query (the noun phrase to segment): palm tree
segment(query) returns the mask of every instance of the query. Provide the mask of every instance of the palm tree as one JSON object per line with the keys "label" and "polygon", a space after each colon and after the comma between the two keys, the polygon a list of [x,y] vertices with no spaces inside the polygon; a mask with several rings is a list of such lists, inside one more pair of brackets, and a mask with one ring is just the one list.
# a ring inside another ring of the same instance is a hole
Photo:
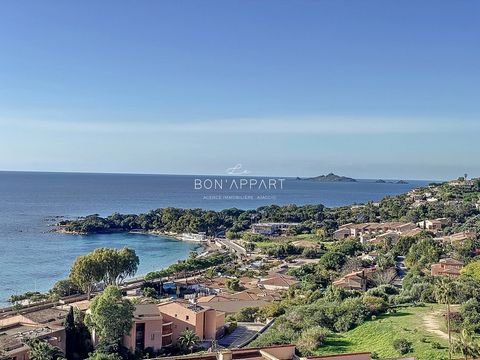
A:
{"label": "palm tree", "polygon": [[446,304],[447,316],[447,330],[448,334],[449,354],[449,359],[452,360],[451,331],[450,322],[451,318],[450,311],[450,304],[454,301],[456,293],[453,281],[447,277],[440,277],[437,282],[435,292],[435,296],[439,304]]}
{"label": "palm tree", "polygon": [[466,360],[470,357],[473,359],[476,356],[480,355],[480,350],[478,345],[473,338],[473,336],[465,329],[463,329],[459,337],[455,341],[453,345],[453,351],[456,353],[460,353],[464,356]]}
{"label": "palm tree", "polygon": [[184,348],[190,350],[190,352],[193,352],[193,349],[200,341],[199,337],[191,330],[185,330],[180,336],[178,339],[178,343]]}

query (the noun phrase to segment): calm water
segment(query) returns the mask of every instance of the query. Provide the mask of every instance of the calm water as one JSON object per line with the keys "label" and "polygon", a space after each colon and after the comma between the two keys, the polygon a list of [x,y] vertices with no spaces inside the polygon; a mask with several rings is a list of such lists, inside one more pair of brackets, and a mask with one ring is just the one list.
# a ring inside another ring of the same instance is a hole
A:
{"label": "calm water", "polygon": [[[407,184],[379,184],[367,180],[354,183],[321,183],[288,179],[283,184],[283,189],[229,190],[227,185],[221,190],[194,190],[194,176],[49,173],[34,173],[0,172],[0,304],[5,304],[5,300],[12,294],[31,290],[46,291],[58,279],[65,278],[75,257],[102,246],[117,247],[129,246],[135,249],[140,258],[139,275],[169,265],[186,256],[196,245],[166,238],[136,234],[119,234],[76,236],[47,232],[50,224],[56,221],[56,216],[73,217],[96,213],[107,216],[113,212],[138,213],[161,207],[201,208],[218,210],[231,207],[247,209],[269,204],[323,204],[327,206],[337,206],[379,200],[386,195],[396,195],[427,183],[420,181],[411,181]],[[227,182],[235,179],[223,177]]]}

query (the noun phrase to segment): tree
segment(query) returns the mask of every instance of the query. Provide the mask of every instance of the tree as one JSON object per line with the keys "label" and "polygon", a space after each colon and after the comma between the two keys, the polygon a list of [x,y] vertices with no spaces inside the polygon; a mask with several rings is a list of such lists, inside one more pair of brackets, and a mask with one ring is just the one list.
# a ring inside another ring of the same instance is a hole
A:
{"label": "tree", "polygon": [[118,249],[100,248],[89,254],[77,258],[70,272],[70,279],[78,286],[87,293],[89,300],[91,291],[95,283],[102,281],[108,285],[118,285],[127,277],[132,276],[136,273],[139,263],[139,259],[134,250],[127,248]]}
{"label": "tree", "polygon": [[70,279],[63,279],[65,280],[60,280],[56,282],[50,291],[50,293],[55,295],[59,297],[60,298],[80,293],[81,289]]}
{"label": "tree", "polygon": [[452,349],[455,353],[459,353],[463,355],[466,360],[470,357],[473,359],[480,354],[479,347],[473,338],[472,334],[465,329],[463,329],[458,337],[453,344],[453,349]]}
{"label": "tree", "polygon": [[102,271],[97,261],[95,261],[90,255],[86,255],[77,257],[71,269],[70,274],[70,279],[87,294],[88,301],[90,299],[92,290],[95,283],[101,281],[102,277]]}
{"label": "tree", "polygon": [[468,263],[461,271],[462,275],[471,277],[477,280],[480,280],[480,260],[479,260]]}
{"label": "tree", "polygon": [[190,350],[192,353],[194,348],[200,341],[199,337],[191,330],[186,330],[178,337],[178,342],[182,348]]}
{"label": "tree", "polygon": [[460,312],[462,319],[463,328],[470,333],[474,333],[472,332],[479,333],[480,331],[480,304],[476,298],[471,298],[460,307]]}
{"label": "tree", "polygon": [[447,330],[448,334],[449,354],[449,359],[451,359],[452,353],[451,328],[450,323],[451,323],[451,319],[450,304],[454,301],[456,293],[455,289],[454,284],[450,278],[445,277],[438,278],[435,290],[435,296],[437,300],[440,304],[445,304],[447,313]]}
{"label": "tree", "polygon": [[237,312],[235,316],[237,321],[242,322],[250,322],[255,321],[255,320],[259,314],[260,309],[258,308],[260,307],[244,307]]}
{"label": "tree", "polygon": [[319,259],[319,264],[328,270],[338,270],[342,267],[346,260],[346,256],[342,253],[336,252],[327,252]]}
{"label": "tree", "polygon": [[30,347],[29,354],[29,360],[51,360],[64,359],[63,354],[61,349],[52,345],[45,341],[37,338],[28,339],[24,342]]}
{"label": "tree", "polygon": [[429,265],[438,261],[440,257],[441,251],[440,245],[436,241],[431,238],[425,238],[416,243],[411,246],[407,255],[405,259],[407,266],[412,267],[417,265],[421,268],[425,267]]}
{"label": "tree", "polygon": [[125,247],[119,250],[118,249],[102,248],[97,249],[88,255],[96,262],[101,274],[102,280],[108,285],[119,285],[126,278],[135,274],[138,268],[139,263],[139,259],[134,250]]}
{"label": "tree", "polygon": [[226,283],[226,287],[230,290],[234,291],[238,291],[242,289],[242,287],[238,278],[233,278],[235,279],[227,279]]}
{"label": "tree", "polygon": [[64,323],[66,340],[65,355],[67,359],[72,359],[74,355],[75,349],[75,325],[74,312],[73,307],[70,307],[70,308]]}
{"label": "tree", "polygon": [[91,329],[95,330],[96,334],[100,340],[110,344],[119,343],[123,336],[129,332],[132,326],[132,321],[134,309],[134,305],[127,299],[123,299],[120,289],[114,286],[108,286],[102,294],[94,298],[91,304],[90,313],[87,318],[87,323]]}
{"label": "tree", "polygon": [[85,314],[77,308],[72,307],[65,321],[66,341],[66,356],[68,360],[75,359],[83,359],[87,358],[90,352],[93,351],[92,340],[91,334],[85,324],[84,321]]}

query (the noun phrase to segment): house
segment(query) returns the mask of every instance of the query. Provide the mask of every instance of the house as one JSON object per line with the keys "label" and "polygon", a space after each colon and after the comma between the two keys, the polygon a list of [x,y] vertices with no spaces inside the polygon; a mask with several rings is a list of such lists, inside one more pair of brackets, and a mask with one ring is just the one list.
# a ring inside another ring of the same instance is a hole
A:
{"label": "house", "polygon": [[437,263],[431,265],[431,272],[432,276],[441,276],[456,277],[460,276],[460,271],[463,267],[464,263],[460,261],[450,258],[442,259]]}
{"label": "house", "polygon": [[340,240],[345,239],[351,236],[350,225],[354,225],[350,223],[350,224],[343,225],[339,227],[340,228],[333,233],[333,238],[337,240]]}
{"label": "house", "polygon": [[267,235],[271,236],[274,235],[280,235],[288,231],[290,228],[298,225],[298,223],[279,223],[271,222],[267,223],[259,223],[251,225],[252,233],[256,234]]}
{"label": "house", "polygon": [[462,231],[464,232],[455,233],[451,235],[435,238],[435,240],[446,242],[454,243],[459,242],[463,242],[469,240],[473,240],[476,238],[476,234],[474,232],[470,231]]}
{"label": "house", "polygon": [[25,338],[35,338],[43,340],[54,346],[58,347],[65,352],[65,329],[63,325],[63,321],[67,314],[66,311],[53,308],[49,308],[26,314],[13,316],[0,319],[0,349],[4,352],[1,354],[7,358],[18,360],[29,360],[29,348],[24,341]]}
{"label": "house", "polygon": [[186,355],[160,358],[163,360],[371,360],[371,354],[367,352],[320,356],[316,356],[301,358],[296,355],[296,350],[295,345],[274,345],[272,346],[252,348],[229,349],[225,349],[218,351],[214,351],[206,353]]}
{"label": "house", "polygon": [[444,226],[448,224],[450,220],[447,218],[436,218],[438,219],[430,220],[426,220],[418,222],[417,225],[422,229],[434,232],[434,233],[437,232],[441,231]]}
{"label": "house", "polygon": [[366,240],[370,244],[378,244],[383,243],[386,241],[391,241],[392,243],[396,243],[399,239],[400,238],[400,234],[394,231],[388,231],[386,232],[381,234],[373,238]]}
{"label": "house", "polygon": [[363,268],[361,270],[355,271],[345,275],[336,281],[332,282],[332,285],[338,287],[349,290],[353,290],[364,291],[367,289],[368,285],[375,281],[375,276],[381,276],[386,283],[392,283],[397,276],[397,270],[393,267],[380,272],[376,269],[378,268],[374,266],[373,267]]}
{"label": "house", "polygon": [[123,337],[123,345],[133,352],[137,349],[143,350],[146,348],[151,348],[156,351],[161,349],[161,348],[172,344],[172,333],[170,324],[167,322],[163,323],[163,318],[157,305],[153,304],[137,304],[135,308],[133,316],[133,324],[129,333]]}
{"label": "house", "polygon": [[185,330],[192,330],[202,340],[213,340],[223,335],[225,320],[225,313],[211,308],[210,307],[189,302],[169,301],[158,305],[164,323],[171,325],[171,339],[174,344]]}
{"label": "house", "polygon": [[363,244],[368,240],[379,236],[388,233],[393,236],[400,235],[405,232],[415,229],[417,225],[413,223],[391,222],[387,222],[383,223],[370,223],[354,224],[350,223],[341,226],[338,230],[334,232],[333,237],[338,240],[349,238],[359,239]]}
{"label": "house", "polygon": [[464,178],[458,178],[457,180],[453,180],[448,182],[449,185],[454,187],[459,188],[464,191],[474,191],[476,186],[475,181],[472,179],[468,180]]}
{"label": "house", "polygon": [[367,279],[365,275],[363,270],[361,271],[357,271],[350,273],[335,281],[331,283],[334,286],[349,290],[365,291],[367,287]]}
{"label": "house", "polygon": [[197,300],[198,305],[208,307],[223,312],[227,315],[236,313],[246,307],[262,307],[267,304],[272,302],[281,300],[281,293],[274,291],[258,288],[248,289],[234,293],[229,293],[225,292],[215,295],[210,295],[199,297]]}
{"label": "house", "polygon": [[[219,277],[221,276],[210,279],[203,280],[204,287],[205,287],[217,293],[224,291],[228,291],[227,284],[227,280],[234,278],[224,277]],[[239,283],[241,287],[247,289],[256,288],[259,280],[251,277],[239,277]]]}
{"label": "house", "polygon": [[247,307],[262,307],[272,302],[264,299],[250,300],[237,300],[221,297],[223,296],[216,296],[213,298],[209,299],[206,297],[198,299],[198,305],[203,307],[207,307],[223,313],[226,315],[234,314]]}
{"label": "house", "polygon": [[[202,340],[213,340],[223,335],[225,320],[225,313],[217,311],[208,307],[188,302],[174,301],[169,301],[159,304],[137,304],[134,310],[131,330],[123,339],[123,345],[132,352],[138,349],[143,350],[147,348],[151,348],[157,350],[170,346],[176,343],[178,339],[185,330],[192,330]],[[93,343],[99,343],[94,332],[92,333]]]}
{"label": "house", "polygon": [[258,282],[258,287],[269,290],[287,290],[291,287],[299,284],[299,281],[295,277],[283,274],[278,273],[274,273],[274,274],[262,279]]}

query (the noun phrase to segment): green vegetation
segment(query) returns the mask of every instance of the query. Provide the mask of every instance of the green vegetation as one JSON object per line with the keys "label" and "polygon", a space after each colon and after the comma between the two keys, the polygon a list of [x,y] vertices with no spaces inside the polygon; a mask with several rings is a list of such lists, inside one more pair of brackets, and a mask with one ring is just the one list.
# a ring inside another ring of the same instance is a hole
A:
{"label": "green vegetation", "polygon": [[430,305],[422,307],[413,307],[399,308],[397,312],[393,314],[379,316],[374,320],[367,321],[354,329],[343,333],[331,334],[326,338],[324,346],[319,347],[315,353],[321,355],[352,352],[375,352],[381,358],[391,358],[400,356],[393,343],[398,340],[406,340],[410,345],[410,350],[407,355],[424,360],[433,360],[448,359],[448,342],[444,336],[440,336],[426,325],[426,321],[434,321],[437,327],[443,320],[441,313],[442,308],[437,305]]}
{"label": "green vegetation", "polygon": [[120,290],[114,286],[108,286],[102,294],[94,298],[91,304],[90,309],[91,313],[87,315],[86,322],[89,327],[94,330],[102,343],[110,345],[115,344],[119,344],[123,336],[129,332],[132,326],[132,322],[134,306],[128,299],[124,299]]}
{"label": "green vegetation", "polygon": [[231,256],[227,254],[220,253],[216,253],[206,257],[198,257],[192,254],[191,254],[187,260],[172,265],[165,269],[148,273],[145,277],[145,280],[149,281],[157,279],[161,279],[167,277],[173,276],[178,277],[179,273],[185,276],[190,273],[194,273],[219,265],[227,263],[231,260]]}
{"label": "green vegetation", "polygon": [[90,296],[91,291],[95,283],[102,281],[107,285],[119,285],[127,276],[133,276],[136,272],[138,267],[139,259],[134,250],[126,248],[120,249],[98,248],[91,253],[77,258],[71,269],[70,278],[72,282]]}
{"label": "green vegetation", "polygon": [[200,343],[200,340],[198,336],[191,330],[185,330],[180,336],[178,339],[178,343],[182,348],[191,351],[189,352],[193,352],[194,348]]}
{"label": "green vegetation", "polygon": [[476,260],[478,261],[473,261],[465,266],[461,271],[462,275],[469,276],[475,279],[480,281],[480,260]]}
{"label": "green vegetation", "polygon": [[24,342],[30,347],[29,354],[29,359],[34,360],[63,360],[64,358],[62,350],[60,348],[53,346],[46,342],[37,338],[32,339],[28,339]]}
{"label": "green vegetation", "polygon": [[89,353],[93,350],[93,346],[91,338],[91,334],[84,322],[85,314],[76,308],[71,307],[64,324],[66,336],[66,348],[65,355],[67,359],[83,359],[87,357]]}

